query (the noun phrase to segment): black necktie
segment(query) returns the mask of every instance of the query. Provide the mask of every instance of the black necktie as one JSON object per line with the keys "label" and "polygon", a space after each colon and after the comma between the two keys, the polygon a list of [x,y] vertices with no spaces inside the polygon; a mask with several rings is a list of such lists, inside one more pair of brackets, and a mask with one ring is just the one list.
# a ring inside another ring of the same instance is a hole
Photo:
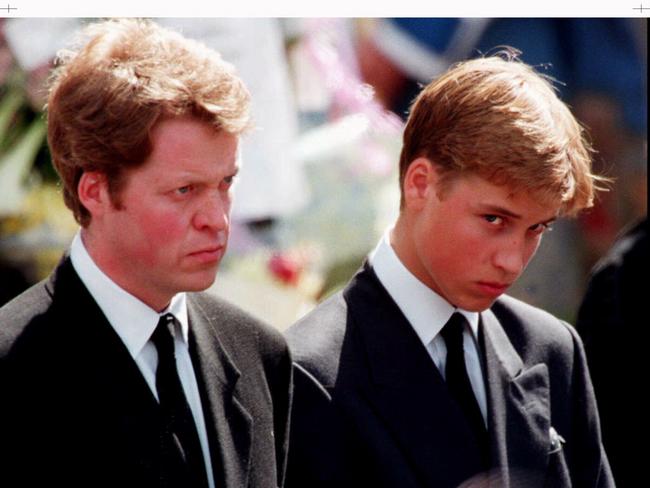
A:
{"label": "black necktie", "polygon": [[485,462],[488,462],[488,439],[484,421],[467,373],[464,355],[463,338],[463,331],[467,322],[463,315],[455,312],[442,329],[441,333],[445,341],[447,349],[447,356],[445,369],[446,383],[452,396],[460,406],[477,441]]}
{"label": "black necktie", "polygon": [[151,339],[157,349],[158,355],[158,366],[156,372],[156,387],[164,425],[163,430],[163,448],[166,455],[170,455],[174,451],[179,454],[186,468],[181,476],[172,466],[162,466],[165,470],[174,471],[169,477],[180,481],[184,487],[207,487],[207,480],[202,452],[196,426],[177,371],[174,344],[174,331],[176,320],[172,314],[164,314],[160,319]]}

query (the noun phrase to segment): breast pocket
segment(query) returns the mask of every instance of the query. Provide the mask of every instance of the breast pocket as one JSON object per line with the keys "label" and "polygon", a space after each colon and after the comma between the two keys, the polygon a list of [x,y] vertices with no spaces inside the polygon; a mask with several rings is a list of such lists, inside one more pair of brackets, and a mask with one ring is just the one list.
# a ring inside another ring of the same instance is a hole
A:
{"label": "breast pocket", "polygon": [[568,468],[564,454],[564,448],[565,440],[553,427],[549,427],[549,462],[544,487],[547,488],[569,488],[572,486]]}

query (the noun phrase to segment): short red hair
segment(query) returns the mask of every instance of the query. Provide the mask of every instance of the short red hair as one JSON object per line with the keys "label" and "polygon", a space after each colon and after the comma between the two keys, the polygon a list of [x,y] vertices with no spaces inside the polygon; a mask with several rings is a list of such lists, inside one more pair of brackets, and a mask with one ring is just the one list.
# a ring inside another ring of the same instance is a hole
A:
{"label": "short red hair", "polygon": [[512,52],[461,62],[424,88],[414,102],[405,129],[400,160],[400,185],[402,189],[406,171],[412,161],[423,155],[439,167],[444,179],[463,172],[473,172],[497,184],[509,184],[518,189],[536,194],[546,201],[562,202],[561,213],[570,215],[592,205],[597,183],[604,179],[591,173],[591,148],[584,136],[584,131],[569,109],[557,96],[550,79],[538,73],[531,67],[518,60]]}
{"label": "short red hair", "polygon": [[163,116],[191,116],[210,124],[216,129],[235,134],[241,133],[249,124],[249,94],[231,65],[223,61],[218,53],[195,41],[187,39],[150,21],[130,19],[120,19],[91,24],[81,32],[84,42],[79,49],[61,51],[52,77],[47,107],[48,127],[48,140],[54,166],[62,179],[65,202],[81,225],[87,226],[91,216],[78,199],[77,186],[84,171],[100,171],[107,176],[112,198],[118,197],[124,170],[142,165],[152,150],[149,135],[153,126]]}

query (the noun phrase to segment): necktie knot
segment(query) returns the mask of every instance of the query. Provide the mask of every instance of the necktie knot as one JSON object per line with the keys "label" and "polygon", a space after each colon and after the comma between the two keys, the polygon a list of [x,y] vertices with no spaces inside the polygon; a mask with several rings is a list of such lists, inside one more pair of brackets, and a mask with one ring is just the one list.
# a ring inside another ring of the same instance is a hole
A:
{"label": "necktie knot", "polygon": [[442,336],[448,349],[462,348],[463,338],[463,332],[467,322],[465,318],[461,313],[455,312],[445,325],[441,331]]}
{"label": "necktie knot", "polygon": [[155,346],[159,354],[164,356],[169,355],[174,355],[174,340],[176,321],[175,317],[170,312],[161,316],[157,325],[151,337],[151,340]]}

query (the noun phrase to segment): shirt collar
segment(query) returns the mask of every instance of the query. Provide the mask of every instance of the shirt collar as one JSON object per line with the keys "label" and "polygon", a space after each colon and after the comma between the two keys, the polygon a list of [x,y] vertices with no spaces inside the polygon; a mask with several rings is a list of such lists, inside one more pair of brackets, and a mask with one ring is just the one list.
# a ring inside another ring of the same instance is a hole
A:
{"label": "shirt collar", "polygon": [[454,312],[458,311],[468,319],[474,340],[478,340],[479,313],[456,308],[413,275],[400,260],[390,244],[390,229],[388,229],[376,247],[369,256],[369,261],[379,280],[405,316],[422,342],[427,345],[437,336]]}
{"label": "shirt collar", "polygon": [[181,327],[181,337],[184,342],[188,342],[188,320],[186,298],[185,292],[177,294],[171,299],[169,307],[159,313],[134,296],[123,289],[107,276],[95,263],[85,248],[80,231],[75,236],[70,247],[70,258],[73,266],[83,283],[89,291],[106,317],[129,351],[133,358],[137,357],[150,338],[158,323],[160,316],[166,313],[172,313],[179,322]]}

